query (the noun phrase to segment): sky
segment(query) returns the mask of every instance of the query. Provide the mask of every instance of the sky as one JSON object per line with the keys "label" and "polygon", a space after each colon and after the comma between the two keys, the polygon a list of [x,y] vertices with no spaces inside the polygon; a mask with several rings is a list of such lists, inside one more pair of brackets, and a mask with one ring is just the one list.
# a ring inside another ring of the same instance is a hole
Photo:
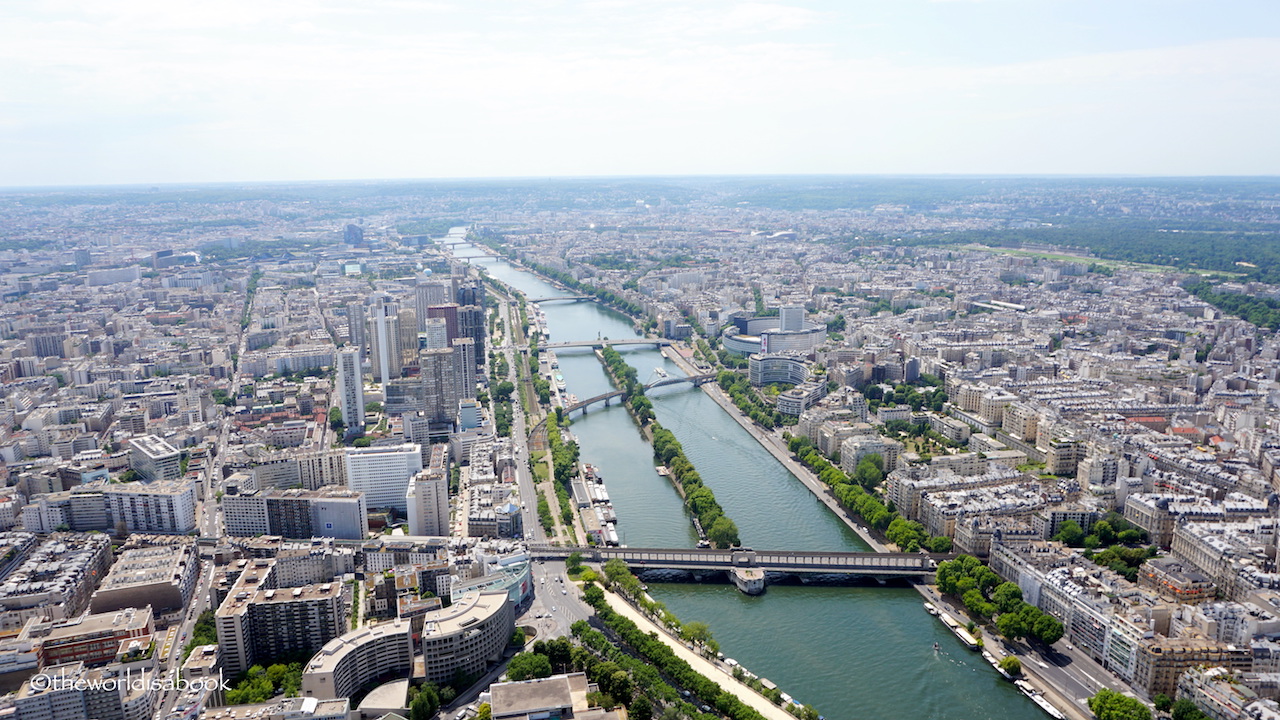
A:
{"label": "sky", "polygon": [[1275,0],[400,0],[6,0],[0,4],[0,186],[420,178],[766,174],[897,174],[1280,175],[1280,3]]}

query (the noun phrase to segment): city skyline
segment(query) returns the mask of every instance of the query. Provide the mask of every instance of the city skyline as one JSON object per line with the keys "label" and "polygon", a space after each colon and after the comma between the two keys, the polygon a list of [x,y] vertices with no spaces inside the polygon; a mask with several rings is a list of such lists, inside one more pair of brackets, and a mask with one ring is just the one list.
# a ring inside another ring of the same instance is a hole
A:
{"label": "city skyline", "polygon": [[453,4],[299,2],[205,6],[138,2],[91,7],[24,4],[1,11],[0,152],[10,159],[0,177],[2,187],[365,179],[801,174],[978,175],[1263,175],[1280,173],[1280,146],[1265,124],[1280,108],[1272,88],[1280,78],[1280,45],[1274,8],[1263,2],[1203,3],[905,2],[887,8],[871,3],[787,2],[637,3],[628,1]]}

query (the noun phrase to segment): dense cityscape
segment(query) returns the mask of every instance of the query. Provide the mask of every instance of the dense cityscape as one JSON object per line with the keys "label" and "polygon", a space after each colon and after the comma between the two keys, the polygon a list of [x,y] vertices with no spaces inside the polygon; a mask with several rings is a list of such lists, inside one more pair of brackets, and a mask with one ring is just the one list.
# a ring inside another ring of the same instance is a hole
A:
{"label": "dense cityscape", "polygon": [[[4,191],[0,203],[0,718],[160,720],[543,720],[768,720],[885,717],[982,718],[1280,719],[1280,250],[1280,184],[1266,179],[720,178],[173,186]],[[920,675],[920,697],[859,663],[857,631]],[[781,614],[825,647],[769,631]],[[823,668],[808,684],[800,668],[811,653]]]}

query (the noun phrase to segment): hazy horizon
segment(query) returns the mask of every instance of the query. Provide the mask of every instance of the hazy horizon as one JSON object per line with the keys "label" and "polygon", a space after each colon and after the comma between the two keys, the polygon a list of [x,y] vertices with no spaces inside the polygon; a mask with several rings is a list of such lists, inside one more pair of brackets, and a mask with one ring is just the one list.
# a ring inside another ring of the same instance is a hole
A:
{"label": "hazy horizon", "polygon": [[532,0],[528,1],[290,0],[209,4],[131,0],[101,5],[56,1],[11,3],[0,11],[0,188],[26,188],[223,183],[650,177],[829,176],[952,177],[1265,177],[1280,175],[1280,140],[1269,126],[1280,104],[1280,8],[1264,0],[1236,0],[1212,4],[1187,0],[955,0],[742,2],[737,0]]}
{"label": "hazy horizon", "polygon": [[1234,175],[1189,175],[1093,174],[981,174],[959,173],[911,174],[889,173],[868,174],[850,173],[738,173],[734,174],[716,174],[580,175],[437,177],[389,177],[286,179],[181,181],[45,185],[0,185],[0,192],[25,191],[55,191],[81,189],[139,189],[210,186],[383,184],[388,183],[466,183],[566,181],[653,180],[683,181],[727,179],[758,180],[770,179],[789,180],[821,179],[914,180],[1158,180],[1166,181],[1199,180],[1280,181],[1280,174]]}

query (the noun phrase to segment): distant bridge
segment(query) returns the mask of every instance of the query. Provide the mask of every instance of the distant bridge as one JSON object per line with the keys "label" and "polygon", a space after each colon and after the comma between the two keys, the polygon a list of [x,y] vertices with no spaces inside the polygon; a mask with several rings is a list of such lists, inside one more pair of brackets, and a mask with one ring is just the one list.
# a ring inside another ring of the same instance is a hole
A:
{"label": "distant bridge", "polygon": [[482,254],[462,255],[454,254],[447,257],[453,259],[490,259],[495,257],[494,255],[486,254],[480,253]]}
{"label": "distant bridge", "polygon": [[[644,385],[645,390],[682,383],[688,383],[697,386],[716,380],[718,373],[705,374],[665,379]],[[594,404],[602,402],[607,406],[610,400],[624,395],[624,390],[614,390],[565,406],[564,411],[566,415]],[[546,419],[545,417],[529,430],[530,437],[544,427]]]}
{"label": "distant bridge", "polygon": [[667,569],[700,571],[727,571],[735,569],[758,569],[766,572],[789,573],[824,573],[858,575],[873,577],[926,577],[934,574],[939,560],[950,559],[953,555],[928,555],[917,553],[838,552],[826,551],[760,551],[747,548],[707,549],[608,548],[592,546],[570,546],[560,547],[540,544],[528,546],[533,558],[564,559],[576,551],[585,561],[602,563],[614,558],[621,559],[634,569]]}
{"label": "distant bridge", "polygon": [[532,303],[542,303],[554,301],[570,301],[574,302],[591,301],[597,299],[593,296],[587,295],[565,295],[563,296],[533,297],[525,297],[526,301]]}
{"label": "distant bridge", "polygon": [[[716,379],[717,373],[706,374],[666,379],[644,385],[645,390],[682,383],[688,383],[698,386]],[[616,390],[596,396],[578,402],[565,407],[565,413],[568,414],[598,402],[606,402],[610,399],[622,396],[625,392],[621,390]]]}
{"label": "distant bridge", "polygon": [[636,338],[634,339],[623,339],[617,340],[603,339],[579,341],[549,343],[538,345],[542,349],[583,348],[601,348],[609,346],[653,345],[659,347],[666,347],[671,344],[670,340],[663,338]]}
{"label": "distant bridge", "polygon": [[[664,387],[682,383],[689,383],[693,386],[700,386],[700,384],[712,382],[717,377],[718,373],[708,373],[703,375],[687,375],[683,378],[669,378],[646,384],[645,389],[652,389],[656,387]],[[599,395],[575,402],[575,404],[564,406],[564,414],[569,415],[572,411],[580,410],[589,405],[595,405],[597,401],[607,405],[615,397],[622,397],[623,393],[620,388],[613,391],[604,392]],[[534,430],[547,421],[544,417],[543,422],[533,426]]]}

